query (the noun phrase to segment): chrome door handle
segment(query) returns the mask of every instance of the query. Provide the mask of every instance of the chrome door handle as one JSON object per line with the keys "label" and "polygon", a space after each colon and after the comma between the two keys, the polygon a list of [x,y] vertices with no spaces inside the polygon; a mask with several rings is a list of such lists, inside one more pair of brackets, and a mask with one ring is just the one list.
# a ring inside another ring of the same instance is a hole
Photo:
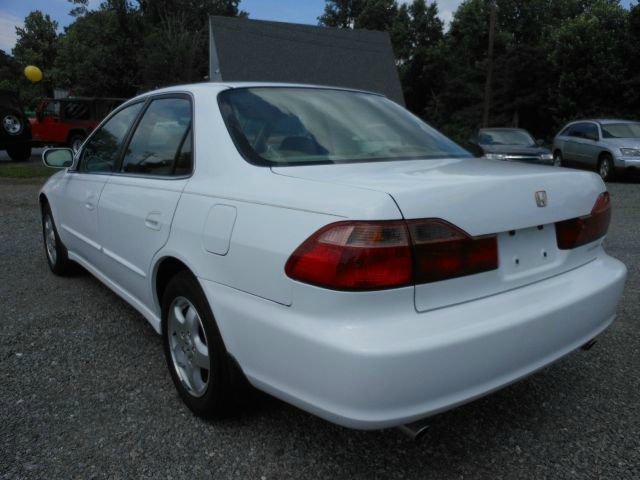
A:
{"label": "chrome door handle", "polygon": [[86,201],[85,206],[88,210],[94,210],[95,206],[94,204],[90,202],[87,202]]}

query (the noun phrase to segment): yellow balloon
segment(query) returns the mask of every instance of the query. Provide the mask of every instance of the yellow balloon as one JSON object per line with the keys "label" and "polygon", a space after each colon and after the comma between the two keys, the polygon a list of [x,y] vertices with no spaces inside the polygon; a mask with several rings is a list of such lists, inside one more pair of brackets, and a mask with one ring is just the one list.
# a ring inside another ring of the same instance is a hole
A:
{"label": "yellow balloon", "polygon": [[28,65],[24,70],[24,73],[27,79],[34,83],[40,82],[43,78],[43,74],[41,70],[37,67],[32,65]]}

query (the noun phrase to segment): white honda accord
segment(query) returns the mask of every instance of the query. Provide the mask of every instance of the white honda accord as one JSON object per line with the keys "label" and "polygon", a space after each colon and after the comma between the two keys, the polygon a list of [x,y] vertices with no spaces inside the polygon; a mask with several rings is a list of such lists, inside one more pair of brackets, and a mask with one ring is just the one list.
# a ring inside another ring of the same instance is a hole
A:
{"label": "white honda accord", "polygon": [[624,286],[627,268],[602,250],[611,215],[609,194],[600,178],[594,173],[472,158],[469,153],[390,100],[376,94],[343,89],[296,85],[210,83],[162,89],[131,99],[108,116],[75,153],[68,149],[45,150],[44,164],[62,169],[43,186],[40,195],[46,256],[52,271],[63,276],[79,263],[141,313],[162,336],[167,365],[180,396],[195,414],[208,417],[224,414],[237,400],[238,379],[328,420],[352,428],[373,429],[410,424],[493,391],[534,372],[591,341],[612,323]]}

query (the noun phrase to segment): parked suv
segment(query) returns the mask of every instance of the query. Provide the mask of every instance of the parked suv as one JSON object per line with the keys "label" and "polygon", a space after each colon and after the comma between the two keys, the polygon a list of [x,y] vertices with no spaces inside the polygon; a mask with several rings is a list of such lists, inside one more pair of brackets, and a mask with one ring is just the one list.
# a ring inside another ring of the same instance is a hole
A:
{"label": "parked suv", "polygon": [[69,146],[76,151],[87,136],[107,114],[122,103],[125,99],[115,98],[68,98],[66,99],[43,99],[36,112],[36,117],[31,119],[34,144],[45,145]]}
{"label": "parked suv", "polygon": [[31,155],[31,126],[19,102],[17,94],[15,92],[0,90],[0,120],[2,124],[0,128],[0,149],[6,150],[10,158],[15,161],[26,161]]}
{"label": "parked suv", "polygon": [[603,119],[601,120],[583,120],[570,123],[561,130],[554,140],[553,152],[555,161],[563,165],[575,165],[595,169],[604,180],[611,180],[615,174],[623,171],[630,172],[640,170],[640,122],[636,122],[624,120]]}

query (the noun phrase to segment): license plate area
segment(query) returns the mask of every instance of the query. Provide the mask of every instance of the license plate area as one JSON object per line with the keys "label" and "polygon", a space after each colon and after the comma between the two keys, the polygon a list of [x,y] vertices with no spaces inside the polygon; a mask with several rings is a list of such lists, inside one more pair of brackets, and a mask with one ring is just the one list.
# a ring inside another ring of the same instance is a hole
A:
{"label": "license plate area", "polygon": [[500,267],[505,277],[510,278],[525,276],[554,267],[558,252],[554,224],[548,224],[540,226],[506,232],[498,234]]}

